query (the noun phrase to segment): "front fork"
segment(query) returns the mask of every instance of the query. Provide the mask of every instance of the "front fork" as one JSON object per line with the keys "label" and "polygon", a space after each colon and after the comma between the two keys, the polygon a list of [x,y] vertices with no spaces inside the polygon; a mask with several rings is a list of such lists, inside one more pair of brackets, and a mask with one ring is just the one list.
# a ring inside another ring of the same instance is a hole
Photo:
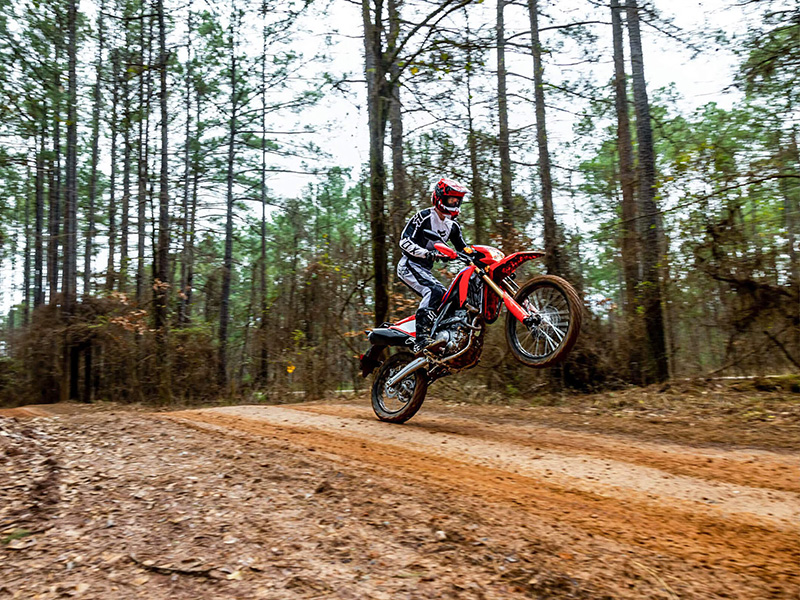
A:
{"label": "front fork", "polygon": [[541,323],[541,317],[530,303],[526,302],[524,307],[515,301],[514,296],[519,291],[519,287],[513,279],[506,277],[502,282],[504,289],[499,286],[481,269],[480,273],[483,280],[492,290],[500,296],[508,309],[519,321],[529,328],[533,327]]}

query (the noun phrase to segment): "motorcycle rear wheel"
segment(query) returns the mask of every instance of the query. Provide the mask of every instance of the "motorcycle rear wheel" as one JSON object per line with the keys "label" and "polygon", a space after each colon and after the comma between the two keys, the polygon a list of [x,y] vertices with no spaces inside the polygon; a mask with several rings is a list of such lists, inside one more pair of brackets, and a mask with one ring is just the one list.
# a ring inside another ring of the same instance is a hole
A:
{"label": "motorcycle rear wheel", "polygon": [[387,386],[387,381],[394,375],[415,359],[413,354],[406,352],[399,352],[391,356],[384,362],[376,373],[372,388],[372,403],[373,411],[380,420],[393,423],[404,423],[415,415],[423,404],[427,392],[428,382],[425,372],[422,368],[406,377],[393,387]]}
{"label": "motorcycle rear wheel", "polygon": [[512,353],[518,361],[527,366],[537,368],[549,367],[563,361],[572,349],[579,335],[582,317],[582,303],[576,291],[565,279],[551,275],[537,276],[523,284],[515,296],[515,300],[530,312],[534,309],[541,318],[541,322],[530,327],[523,324],[509,311],[506,316],[506,338]]}

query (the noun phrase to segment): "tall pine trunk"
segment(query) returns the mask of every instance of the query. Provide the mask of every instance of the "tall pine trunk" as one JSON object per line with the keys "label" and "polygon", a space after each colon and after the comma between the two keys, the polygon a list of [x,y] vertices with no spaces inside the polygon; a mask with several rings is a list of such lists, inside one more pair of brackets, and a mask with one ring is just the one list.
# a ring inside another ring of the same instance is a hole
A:
{"label": "tall pine trunk", "polygon": [[[31,173],[30,163],[27,164],[26,185],[24,211],[24,254],[23,277],[23,295],[22,318],[22,327],[27,328],[30,317],[31,295],[31,232],[30,230],[31,190],[35,190],[35,178]],[[36,151],[36,146],[34,141],[34,154]]]}
{"label": "tall pine trunk", "polygon": [[631,55],[632,77],[638,148],[638,204],[642,225],[642,301],[648,349],[648,364],[647,375],[649,381],[665,381],[669,376],[669,371],[662,303],[662,290],[659,275],[659,256],[658,209],[656,205],[655,158],[649,103],[644,72],[637,0],[627,0],[626,9]]}
{"label": "tall pine trunk", "polygon": [[[467,139],[471,174],[471,199],[473,207],[474,227],[474,236],[473,243],[484,244],[488,241],[486,235],[483,199],[483,180],[480,173],[478,158],[478,143],[473,110],[472,77],[474,69],[473,65],[472,44],[468,42],[467,47],[467,67],[465,71],[467,120],[468,128],[468,135]],[[469,21],[467,19],[467,37],[470,37]]]}
{"label": "tall pine trunk", "polygon": [[637,217],[633,152],[629,114],[629,109],[624,57],[624,44],[620,0],[611,0],[611,8],[615,77],[615,104],[617,120],[617,148],[619,167],[620,184],[622,195],[621,207],[622,229],[620,240],[620,246],[625,293],[622,305],[624,310],[627,346],[624,350],[628,357],[629,375],[636,383],[641,381],[642,354],[640,346],[643,342],[641,331],[641,319],[638,311],[637,292],[639,288],[640,261],[637,228]]}
{"label": "tall pine trunk", "polygon": [[266,22],[263,27],[263,48],[261,65],[262,69],[261,124],[262,133],[261,142],[261,179],[260,183],[261,203],[259,275],[260,284],[259,295],[259,333],[258,337],[259,357],[257,379],[262,386],[266,385],[268,381],[267,311],[267,301],[266,224],[267,188],[267,152],[266,129],[267,98],[266,93],[267,33]]}
{"label": "tall pine trunk", "polygon": [[[56,72],[54,81],[52,122],[53,126],[52,149],[52,155],[49,166],[48,191],[48,219],[47,280],[49,292],[48,298],[51,305],[55,304],[58,291],[59,244],[61,228],[61,160],[60,124],[61,114],[61,72]],[[56,55],[58,58],[59,53],[57,45]]]}
{"label": "tall pine trunk", "polygon": [[137,260],[136,283],[136,299],[139,304],[143,303],[146,277],[145,270],[146,235],[146,210],[148,198],[148,175],[150,116],[150,107],[152,91],[152,78],[151,74],[152,58],[152,18],[148,18],[147,36],[145,38],[145,6],[142,4],[141,39],[141,47],[140,60],[144,65],[145,47],[147,43],[147,55],[146,72],[139,85],[140,111],[137,166]]}
{"label": "tall pine trunk", "polygon": [[193,15],[190,10],[187,21],[187,58],[185,68],[186,73],[185,80],[185,116],[186,120],[185,127],[183,194],[182,200],[181,221],[182,226],[181,237],[181,248],[179,300],[178,324],[182,326],[187,323],[186,306],[186,294],[188,269],[187,267],[189,228],[189,202],[191,183],[191,150],[192,140],[191,136],[192,110],[191,94],[193,74],[192,67],[193,58],[192,51]]}
{"label": "tall pine trunk", "polygon": [[[121,206],[120,227],[120,257],[119,288],[120,292],[128,292],[129,266],[130,261],[129,254],[130,214],[132,149],[131,138],[131,110],[129,77],[126,69],[122,82],[123,108],[123,142],[124,146],[123,161],[123,190]],[[126,34],[126,41],[130,40],[130,36]],[[130,61],[129,53],[125,60]]]}
{"label": "tall pine trunk", "polygon": [[91,283],[93,244],[95,233],[95,211],[98,174],[100,114],[102,98],[103,53],[105,42],[104,15],[106,1],[102,0],[98,16],[98,46],[96,62],[96,79],[93,94],[93,106],[91,144],[92,148],[89,194],[89,202],[86,217],[86,231],[84,260],[83,289],[84,296],[89,296],[91,289]]}
{"label": "tall pine trunk", "polygon": [[196,125],[195,140],[195,145],[192,158],[192,188],[189,215],[189,226],[188,245],[186,255],[186,282],[184,290],[183,309],[184,318],[189,322],[192,315],[192,304],[194,273],[194,251],[196,235],[196,221],[200,172],[200,153],[199,142],[201,135],[200,129],[201,119],[201,93],[197,91],[195,101],[195,121]]}
{"label": "tall pine trunk", "polygon": [[112,54],[112,109],[110,122],[111,134],[111,150],[110,181],[108,215],[108,258],[106,272],[105,290],[109,292],[113,290],[115,278],[115,262],[114,262],[116,242],[116,182],[118,154],[117,148],[118,130],[119,123],[118,119],[119,85],[119,52],[115,49]]}
{"label": "tall pine trunk", "polygon": [[43,246],[44,208],[45,163],[44,158],[47,127],[46,123],[47,117],[46,100],[42,100],[42,120],[39,133],[38,148],[36,160],[34,236],[34,286],[33,303],[34,309],[43,304],[45,299],[43,286],[44,250]]}
{"label": "tall pine trunk", "polygon": [[239,95],[236,50],[236,8],[233,4],[229,36],[230,52],[229,83],[231,92],[230,99],[230,116],[229,123],[226,180],[227,187],[224,255],[222,273],[222,285],[220,305],[219,340],[219,382],[224,387],[227,382],[227,354],[230,305],[230,297],[233,263],[232,251],[233,241],[233,227],[235,144],[238,126]]}
{"label": "tall pine trunk", "polygon": [[370,147],[369,166],[370,190],[370,223],[374,280],[374,321],[377,326],[387,318],[389,304],[388,285],[388,263],[386,243],[385,198],[386,171],[384,161],[384,150],[385,132],[391,93],[387,88],[386,73],[381,41],[383,0],[375,0],[374,23],[369,0],[362,0],[362,17],[364,29],[365,57],[365,73],[367,84],[367,99]]}
{"label": "tall pine trunk", "polygon": [[534,68],[534,91],[538,155],[538,169],[541,188],[544,226],[545,262],[548,274],[564,274],[565,267],[558,227],[555,217],[552,196],[552,184],[550,158],[547,137],[543,81],[542,50],[539,37],[538,14],[538,0],[528,0],[528,7],[531,30],[531,46]]}
{"label": "tall pine trunk", "polygon": [[500,185],[501,205],[503,213],[500,225],[500,231],[502,238],[503,251],[510,252],[512,243],[511,239],[514,229],[512,186],[512,173],[511,164],[506,83],[504,10],[507,0],[498,0],[497,5],[496,34],[497,58],[497,100],[499,124],[498,145],[500,164]]}
{"label": "tall pine trunk", "polygon": [[159,95],[161,139],[160,159],[158,238],[155,261],[154,323],[156,331],[157,368],[159,372],[159,398],[161,402],[169,402],[171,394],[170,389],[167,344],[167,307],[169,287],[169,195],[168,142],[167,69],[166,30],[163,0],[158,0],[157,7],[159,34]]}
{"label": "tall pine trunk", "polygon": [[[68,43],[67,47],[68,61],[67,128],[65,205],[64,224],[64,254],[62,287],[63,301],[62,307],[64,316],[68,321],[74,312],[77,293],[77,4],[78,0],[70,0],[68,6]],[[65,368],[62,375],[68,379],[68,399],[78,399],[78,353],[74,342],[67,332],[64,346]],[[62,400],[66,400],[67,386],[63,384],[61,390]]]}

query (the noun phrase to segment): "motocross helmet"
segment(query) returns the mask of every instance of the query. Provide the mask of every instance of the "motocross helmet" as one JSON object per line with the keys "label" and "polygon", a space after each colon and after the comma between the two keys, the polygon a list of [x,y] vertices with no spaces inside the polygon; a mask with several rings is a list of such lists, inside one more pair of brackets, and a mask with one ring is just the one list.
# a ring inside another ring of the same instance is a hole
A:
{"label": "motocross helmet", "polygon": [[468,189],[452,179],[441,178],[437,183],[434,188],[431,199],[434,206],[444,214],[454,219],[460,212],[460,207],[464,197],[468,193]]}

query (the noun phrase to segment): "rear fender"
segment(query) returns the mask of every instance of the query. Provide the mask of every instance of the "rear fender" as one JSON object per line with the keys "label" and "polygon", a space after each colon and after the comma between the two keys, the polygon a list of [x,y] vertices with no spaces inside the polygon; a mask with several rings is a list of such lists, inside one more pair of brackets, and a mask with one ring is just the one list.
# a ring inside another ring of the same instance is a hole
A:
{"label": "rear fender", "polygon": [[373,346],[402,346],[407,345],[407,340],[413,340],[415,336],[413,332],[407,332],[393,326],[386,328],[377,328],[368,332],[368,339]]}
{"label": "rear fender", "polygon": [[379,359],[381,353],[385,346],[380,346],[374,345],[369,348],[370,349],[359,357],[362,377],[366,378],[384,362]]}
{"label": "rear fender", "polygon": [[392,324],[385,323],[386,326],[366,331],[369,341],[372,345],[370,349],[359,357],[362,374],[365,378],[384,362],[379,359],[381,352],[388,346],[396,346],[403,347],[413,344],[415,337],[415,316],[412,316]]}

